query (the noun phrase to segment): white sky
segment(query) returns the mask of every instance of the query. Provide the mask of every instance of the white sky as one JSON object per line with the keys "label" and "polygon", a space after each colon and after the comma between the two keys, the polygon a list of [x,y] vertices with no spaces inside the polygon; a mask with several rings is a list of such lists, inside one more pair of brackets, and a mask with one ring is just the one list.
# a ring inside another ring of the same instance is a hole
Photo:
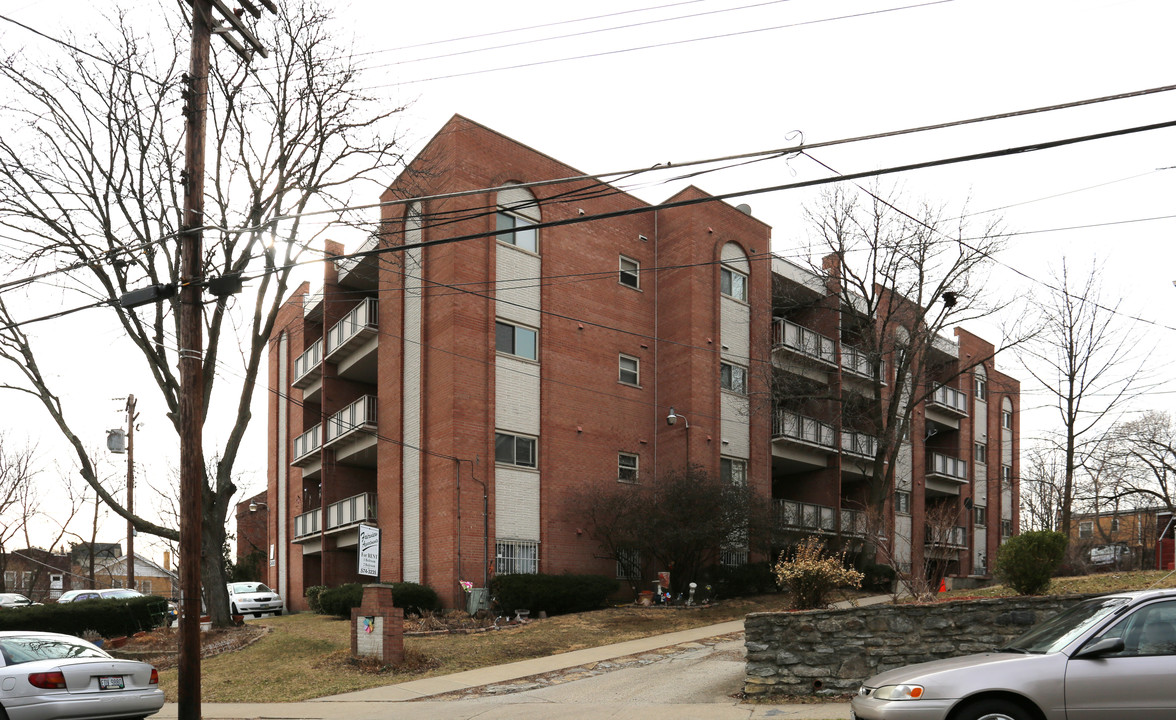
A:
{"label": "white sky", "polygon": [[[916,0],[759,2],[730,0],[602,0],[589,4],[523,1],[394,3],[369,0],[334,4],[361,64],[370,68],[361,83],[397,103],[412,103],[398,127],[416,149],[457,112],[586,172],[598,173],[790,146],[797,130],[811,143],[1013,111],[1174,84],[1176,4],[1166,0],[952,0],[884,13]],[[988,285],[996,298],[1045,292],[1040,282],[1065,257],[1079,270],[1102,262],[1104,299],[1153,324],[1141,326],[1152,369],[1167,383],[1135,408],[1170,409],[1176,333],[1172,219],[1141,221],[1175,213],[1176,169],[1156,170],[1176,165],[1176,130],[1169,129],[890,177],[915,204],[924,199],[976,211],[1004,207],[1005,228],[1016,233],[1098,224],[1107,226],[1014,236],[1002,261],[1030,277],[998,267]],[[179,449],[140,362],[116,330],[82,316],[40,327],[47,339],[69,337],[53,365],[78,432],[97,445],[121,419],[119,396],[136,393],[145,425],[137,438],[143,472],[165,480]],[[1176,92],[813,152],[844,174],[1176,119]],[[714,194],[822,177],[826,172],[804,158],[761,163],[700,177],[691,182]],[[795,258],[806,235],[800,210],[816,193],[792,191],[748,197],[754,215],[773,226],[773,251]],[[49,34],[85,36],[94,25],[89,2],[7,0],[0,12]],[[64,452],[39,407],[11,396],[0,398],[0,431],[38,441],[47,463]],[[240,467],[250,494],[265,487],[264,406],[258,405]],[[1011,356],[997,364],[1023,380],[1025,444],[1049,428],[1055,415],[1032,408],[1045,398]],[[26,31],[0,21],[0,47],[37,47]],[[648,202],[668,198],[683,182],[637,191]],[[159,12],[153,2],[123,2],[134,13]],[[996,324],[969,326],[977,334],[998,341]],[[354,248],[363,238],[340,232],[335,238]],[[605,31],[548,41],[542,38],[599,29]],[[205,447],[224,436],[213,423]],[[565,23],[521,32],[501,31],[559,22]],[[494,35],[456,42],[443,41],[485,33]],[[673,7],[619,14],[660,4]],[[478,50],[508,43],[525,43],[510,48]],[[694,19],[665,19],[708,12]]]}

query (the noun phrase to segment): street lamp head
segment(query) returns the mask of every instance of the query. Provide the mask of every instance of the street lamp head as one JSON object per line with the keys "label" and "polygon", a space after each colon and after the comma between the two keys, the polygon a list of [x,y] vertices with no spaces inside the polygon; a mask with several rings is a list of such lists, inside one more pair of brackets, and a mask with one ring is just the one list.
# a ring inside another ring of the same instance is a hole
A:
{"label": "street lamp head", "polygon": [[668,414],[666,419],[667,425],[672,426],[676,423],[678,417],[673,407],[671,407]]}
{"label": "street lamp head", "polygon": [[268,507],[267,503],[255,501],[251,501],[248,507],[249,512],[257,512],[260,507]]}

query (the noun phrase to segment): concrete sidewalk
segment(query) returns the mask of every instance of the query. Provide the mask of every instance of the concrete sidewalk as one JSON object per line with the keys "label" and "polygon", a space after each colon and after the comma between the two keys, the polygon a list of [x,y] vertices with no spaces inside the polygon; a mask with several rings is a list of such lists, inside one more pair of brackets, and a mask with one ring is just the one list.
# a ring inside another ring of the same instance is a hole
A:
{"label": "concrete sidewalk", "polygon": [[[836,702],[805,704],[746,704],[728,696],[712,702],[675,704],[655,703],[555,703],[505,697],[492,706],[468,700],[430,701],[426,698],[530,678],[544,674],[742,632],[742,619],[723,623],[523,661],[379,687],[296,703],[203,703],[201,716],[210,720],[265,720],[286,718],[302,720],[374,720],[427,717],[433,720],[486,720],[568,718],[599,719],[630,718],[635,714],[671,712],[676,719],[755,720],[762,718],[792,718],[796,720],[842,720],[850,717],[849,704]],[[168,703],[155,717],[163,719],[178,717],[176,704]],[[859,606],[889,601],[889,595],[857,600]]]}

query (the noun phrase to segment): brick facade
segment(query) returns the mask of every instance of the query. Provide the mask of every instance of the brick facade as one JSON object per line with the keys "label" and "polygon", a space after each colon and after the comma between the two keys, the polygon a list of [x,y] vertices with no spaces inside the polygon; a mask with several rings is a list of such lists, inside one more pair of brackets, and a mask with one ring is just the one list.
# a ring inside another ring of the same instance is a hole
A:
{"label": "brick facade", "polygon": [[[582,173],[460,116],[453,117],[383,195],[383,235],[364,248],[386,252],[325,263],[322,295],[300,286],[281,311],[270,345],[270,510],[269,535],[286,554],[269,568],[269,581],[294,609],[305,608],[305,587],[375,580],[356,575],[355,526],[364,521],[382,527],[380,581],[414,580],[433,586],[448,606],[461,605],[460,579],[479,584],[500,565],[556,572],[615,574],[582,521],[574,499],[585,485],[618,482],[618,454],[637,456],[641,479],[691,464],[718,475],[721,467],[740,466],[750,486],[764,497],[822,499],[840,507],[840,482],[782,482],[771,414],[752,404],[766,395],[775,356],[772,348],[774,267],[770,249],[770,227],[691,186],[668,200],[678,206],[653,210],[641,200],[594,180],[510,187],[555,178],[580,177]],[[720,370],[743,368],[747,387],[736,393],[720,388]],[[504,446],[523,453],[523,463],[496,463],[496,433],[511,437]],[[639,266],[635,281],[617,272],[622,258]],[[497,350],[500,332],[524,350]],[[687,422],[666,424],[670,407]],[[523,232],[499,235],[501,221]],[[536,338],[534,357],[525,356],[530,336]],[[525,231],[529,223],[543,223],[536,236]],[[328,243],[328,256],[343,251]],[[813,322],[829,324],[814,310]]]}

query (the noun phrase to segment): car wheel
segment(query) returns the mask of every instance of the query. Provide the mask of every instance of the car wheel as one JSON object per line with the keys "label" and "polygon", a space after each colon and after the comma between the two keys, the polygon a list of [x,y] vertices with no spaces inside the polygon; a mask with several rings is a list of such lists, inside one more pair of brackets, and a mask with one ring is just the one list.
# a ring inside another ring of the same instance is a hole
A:
{"label": "car wheel", "polygon": [[230,614],[232,615],[236,615],[241,614],[235,604],[231,604],[230,610]]}
{"label": "car wheel", "polygon": [[957,716],[958,720],[1031,720],[1034,716],[1024,708],[1016,703],[1000,699],[987,699],[976,702],[965,707]]}
{"label": "car wheel", "polygon": [[282,615],[282,610],[280,609],[273,611],[273,615],[275,616],[279,616]]}

